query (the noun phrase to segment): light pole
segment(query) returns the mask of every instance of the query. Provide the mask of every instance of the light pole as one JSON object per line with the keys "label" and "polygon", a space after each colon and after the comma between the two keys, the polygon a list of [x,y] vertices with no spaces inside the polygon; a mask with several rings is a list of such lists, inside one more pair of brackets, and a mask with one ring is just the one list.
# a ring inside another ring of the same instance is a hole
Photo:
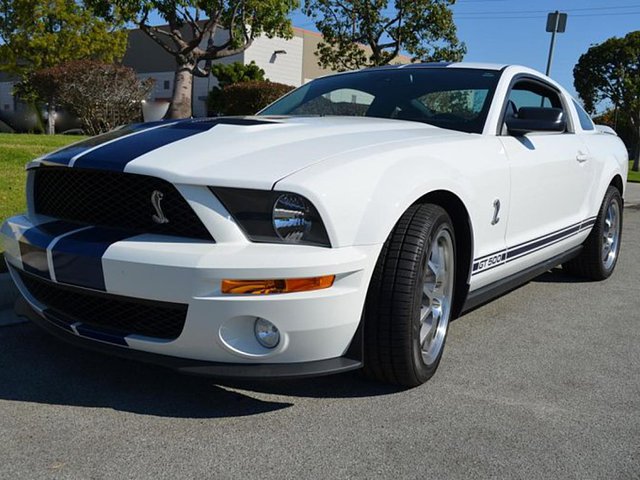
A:
{"label": "light pole", "polygon": [[547,64],[546,71],[547,77],[550,73],[551,66],[555,45],[556,33],[564,33],[566,29],[567,17],[567,13],[561,13],[557,11],[548,14],[547,20],[546,31],[552,33]]}

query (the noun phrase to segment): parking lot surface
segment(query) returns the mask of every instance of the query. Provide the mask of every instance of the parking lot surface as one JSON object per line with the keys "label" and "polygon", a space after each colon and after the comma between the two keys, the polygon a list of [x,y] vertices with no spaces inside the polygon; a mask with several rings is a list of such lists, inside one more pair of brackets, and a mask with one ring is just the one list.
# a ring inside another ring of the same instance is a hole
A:
{"label": "parking lot surface", "polygon": [[421,387],[405,391],[363,380],[357,373],[294,382],[226,384],[180,376],[164,370],[73,349],[26,323],[0,328],[0,478],[348,478],[590,478],[613,479],[640,478],[640,207],[626,208],[622,251],[615,275],[606,282],[585,282],[556,270],[454,321],[439,371],[431,381]]}

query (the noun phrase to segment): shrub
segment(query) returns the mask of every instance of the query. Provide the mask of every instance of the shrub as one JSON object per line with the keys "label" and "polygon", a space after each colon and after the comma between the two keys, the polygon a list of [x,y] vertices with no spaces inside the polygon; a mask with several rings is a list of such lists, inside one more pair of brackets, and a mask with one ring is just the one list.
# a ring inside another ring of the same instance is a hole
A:
{"label": "shrub", "polygon": [[50,111],[52,106],[60,106],[79,117],[86,132],[91,135],[102,133],[121,125],[141,120],[141,101],[147,97],[153,85],[153,80],[149,79],[142,81],[138,79],[133,69],[121,65],[111,64],[90,60],[81,60],[66,63],[59,66],[36,71],[28,77],[21,88],[26,92],[31,92],[41,101],[49,103]]}
{"label": "shrub", "polygon": [[222,112],[227,115],[253,115],[282,96],[294,89],[294,87],[288,85],[266,81],[248,81],[225,86],[221,99],[222,107]]}
{"label": "shrub", "polygon": [[216,78],[219,84],[209,92],[207,101],[208,111],[211,114],[216,114],[223,111],[222,94],[224,88],[229,85],[242,82],[253,81],[265,81],[265,71],[252,61],[246,65],[241,62],[234,62],[230,64],[213,64],[211,68],[211,72]]}

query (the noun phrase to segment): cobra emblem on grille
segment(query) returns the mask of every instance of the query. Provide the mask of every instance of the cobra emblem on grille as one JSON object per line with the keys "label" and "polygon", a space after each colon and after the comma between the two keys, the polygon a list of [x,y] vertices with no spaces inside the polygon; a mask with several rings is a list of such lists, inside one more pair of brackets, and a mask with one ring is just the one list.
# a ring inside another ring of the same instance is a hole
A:
{"label": "cobra emblem on grille", "polygon": [[153,190],[151,197],[151,201],[152,205],[156,212],[156,214],[152,215],[152,220],[156,223],[160,224],[164,224],[169,223],[169,220],[164,214],[161,207],[161,202],[164,196],[162,192],[158,190]]}

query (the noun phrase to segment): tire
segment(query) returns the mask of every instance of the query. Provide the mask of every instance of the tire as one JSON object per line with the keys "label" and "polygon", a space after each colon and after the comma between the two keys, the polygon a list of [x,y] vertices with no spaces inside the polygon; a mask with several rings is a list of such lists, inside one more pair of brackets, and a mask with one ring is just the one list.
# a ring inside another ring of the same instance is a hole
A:
{"label": "tire", "polygon": [[563,269],[574,275],[593,280],[603,280],[609,277],[613,272],[617,263],[621,242],[623,211],[623,205],[621,195],[617,188],[609,186],[605,195],[593,228],[583,245],[583,249],[579,256],[563,265]]}
{"label": "tire", "polygon": [[[373,274],[366,301],[364,331],[364,372],[366,376],[381,381],[407,387],[414,387],[427,381],[435,372],[442,356],[452,309],[455,280],[455,259],[456,250],[454,229],[449,215],[441,207],[431,204],[418,204],[409,208],[400,219],[384,245]],[[424,350],[421,343],[424,338]]]}

